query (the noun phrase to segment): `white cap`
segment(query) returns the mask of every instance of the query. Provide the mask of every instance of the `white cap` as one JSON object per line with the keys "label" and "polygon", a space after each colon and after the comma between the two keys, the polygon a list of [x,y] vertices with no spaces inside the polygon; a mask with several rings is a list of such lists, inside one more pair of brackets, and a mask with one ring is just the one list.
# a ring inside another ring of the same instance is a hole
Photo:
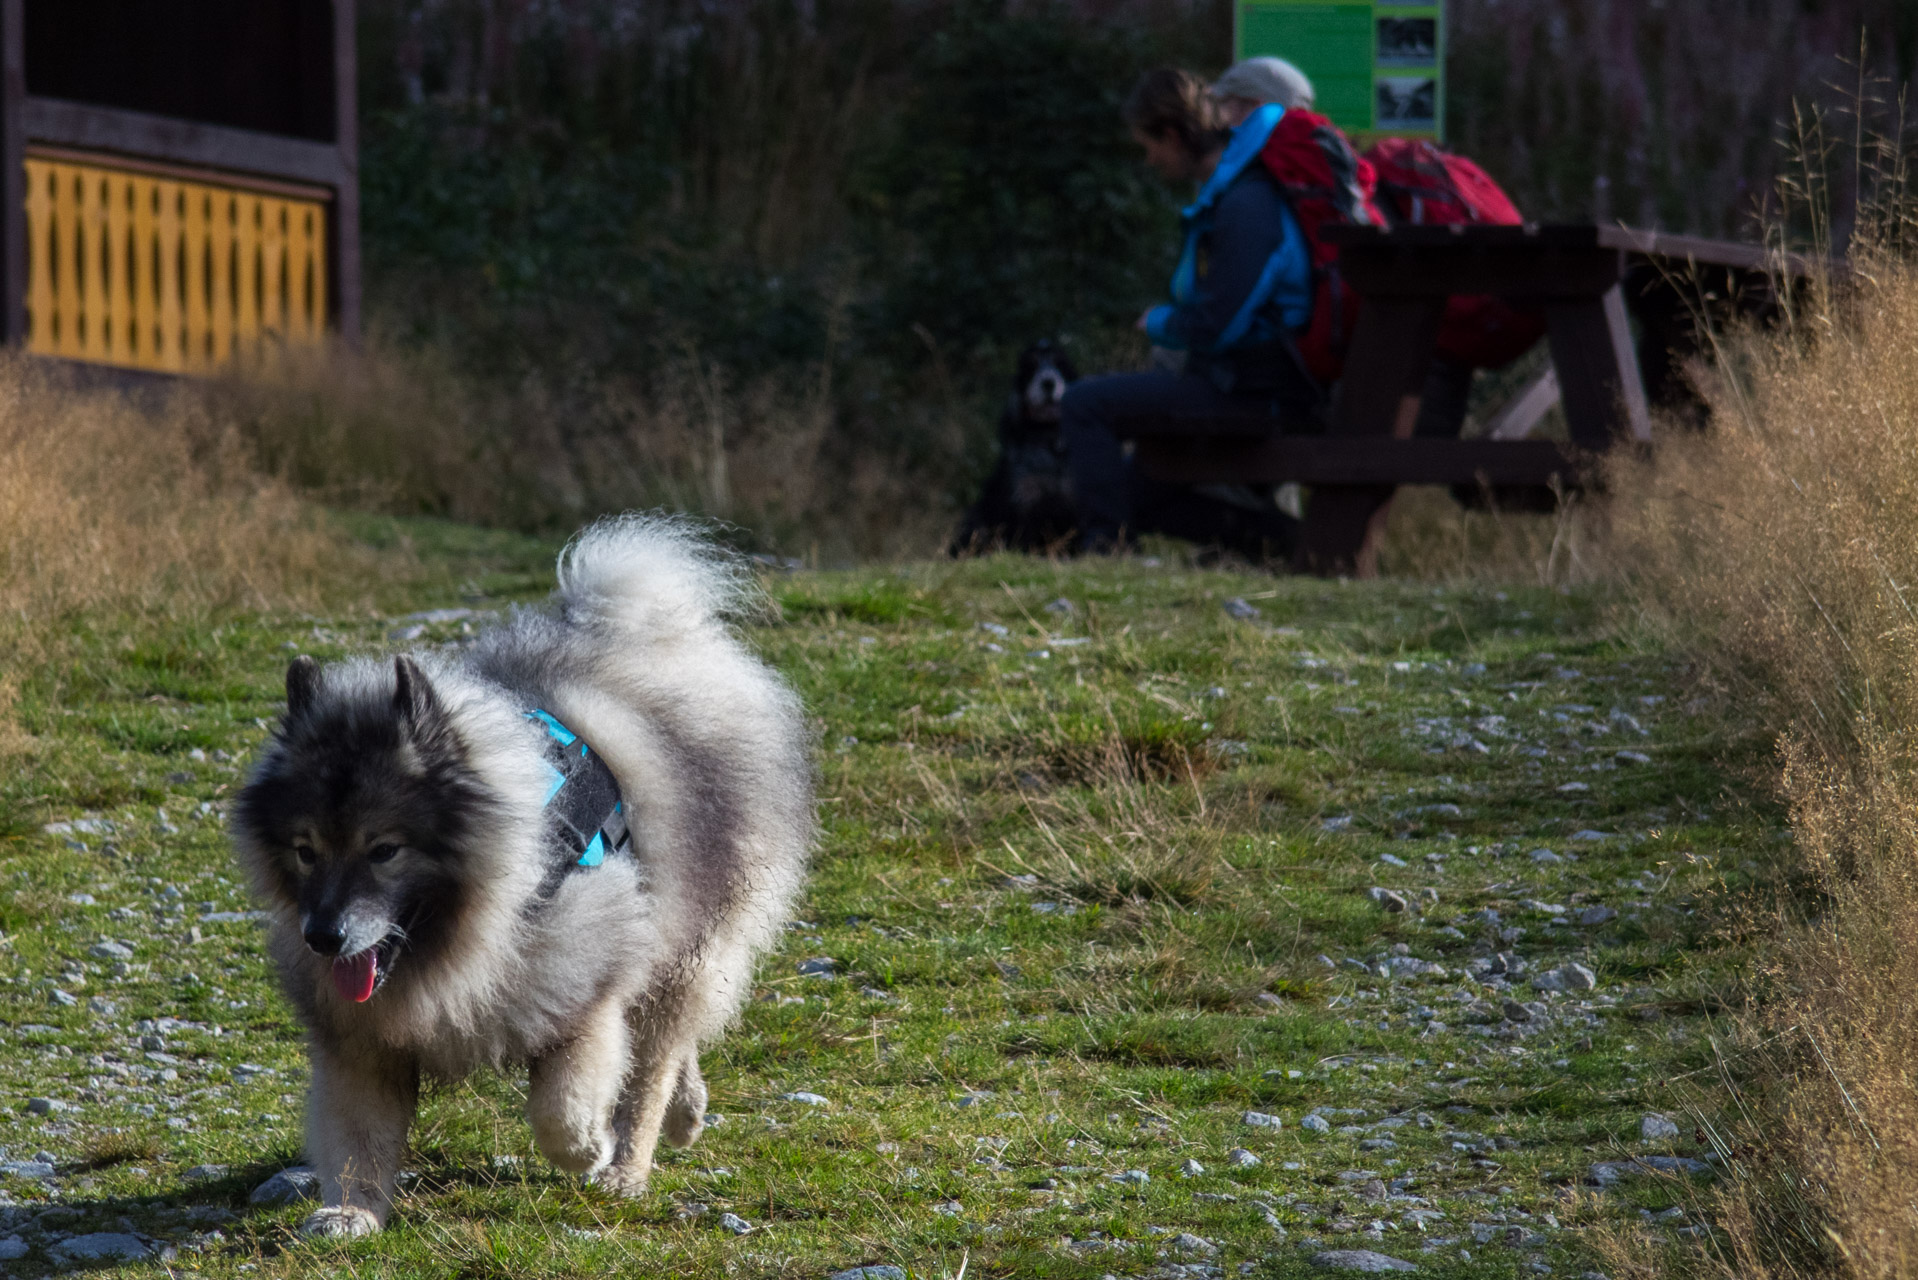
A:
{"label": "white cap", "polygon": [[1210,91],[1215,97],[1251,99],[1260,103],[1278,103],[1286,107],[1310,109],[1314,102],[1314,90],[1308,77],[1296,66],[1282,58],[1266,56],[1247,59],[1232,66],[1212,85]]}

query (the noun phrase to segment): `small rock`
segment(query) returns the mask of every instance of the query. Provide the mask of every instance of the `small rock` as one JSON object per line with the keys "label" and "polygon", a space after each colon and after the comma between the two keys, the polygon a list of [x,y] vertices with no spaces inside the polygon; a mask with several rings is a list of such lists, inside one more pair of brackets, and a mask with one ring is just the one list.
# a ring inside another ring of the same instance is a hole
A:
{"label": "small rock", "polygon": [[867,1265],[848,1269],[832,1274],[827,1280],[908,1280],[908,1273],[899,1267],[888,1265]]}
{"label": "small rock", "polygon": [[96,958],[114,960],[128,960],[134,957],[134,950],[126,944],[110,939],[103,939],[89,949],[89,954]]}
{"label": "small rock", "polygon": [[319,1177],[312,1168],[305,1166],[292,1166],[278,1172],[255,1188],[249,1195],[249,1203],[257,1205],[274,1205],[294,1203],[319,1198],[321,1190]]}
{"label": "small rock", "polygon": [[1711,1172],[1711,1166],[1700,1160],[1685,1157],[1663,1156],[1643,1156],[1629,1160],[1597,1163],[1592,1166],[1587,1181],[1602,1188],[1610,1186],[1624,1178],[1652,1174],[1668,1174],[1691,1175]]}
{"label": "small rock", "polygon": [[1283,1122],[1281,1117],[1274,1115],[1248,1110],[1241,1115],[1241,1124],[1251,1127],[1276,1129],[1282,1127]]}
{"label": "small rock", "polygon": [[1561,784],[1557,789],[1560,793],[1577,794],[1591,791],[1589,784],[1574,781]]}
{"label": "small rock", "polygon": [[1654,1113],[1645,1115],[1641,1121],[1640,1131],[1642,1141],[1663,1141],[1677,1138],[1680,1132],[1679,1127],[1668,1117]]}
{"label": "small rock", "polygon": [[70,1260],[136,1259],[145,1257],[152,1252],[150,1246],[135,1235],[124,1233],[91,1233],[73,1237],[58,1243],[48,1252],[57,1259]]}
{"label": "small rock", "polygon": [[1573,833],[1570,839],[1575,842],[1590,843],[1599,843],[1608,841],[1614,838],[1613,834],[1593,829],[1583,829]]}
{"label": "small rock", "polygon": [[1390,853],[1380,855],[1379,861],[1383,864],[1395,868],[1403,869],[1409,865],[1406,861]]}
{"label": "small rock", "polygon": [[1203,1176],[1205,1172],[1205,1167],[1195,1159],[1187,1158],[1180,1166],[1180,1173],[1187,1178]]}
{"label": "small rock", "polygon": [[754,1228],[748,1221],[730,1212],[721,1215],[718,1221],[720,1228],[734,1235],[743,1235],[751,1232]]}
{"label": "small rock", "polygon": [[945,1216],[956,1216],[964,1210],[961,1202],[954,1200],[937,1203],[932,1206],[932,1211]]}
{"label": "small rock", "polygon": [[1526,962],[1514,953],[1508,951],[1495,954],[1492,958],[1488,972],[1493,975],[1515,977],[1523,974],[1527,967]]}
{"label": "small rock", "polygon": [[48,991],[48,1003],[56,1007],[72,1007],[78,1005],[79,1001],[78,997],[56,986]]}
{"label": "small rock", "polygon": [[1409,1272],[1419,1269],[1413,1263],[1369,1250],[1330,1250],[1313,1254],[1310,1260],[1312,1264],[1323,1269],[1356,1271],[1368,1273]]}
{"label": "small rock", "polygon": [[39,1097],[29,1099],[27,1106],[28,1114],[39,1115],[45,1115],[69,1110],[69,1105],[63,1101]]}
{"label": "small rock", "polygon": [[1407,901],[1402,895],[1394,891],[1375,886],[1368,891],[1369,897],[1389,913],[1404,913],[1408,908]]}
{"label": "small rock", "polygon": [[1261,616],[1259,609],[1240,597],[1230,597],[1225,600],[1222,606],[1225,612],[1233,618],[1244,620],[1254,619]]}
{"label": "small rock", "polygon": [[967,1108],[978,1106],[992,1099],[995,1095],[994,1091],[988,1090],[975,1090],[962,1095],[953,1102],[956,1107]]}
{"label": "small rock", "polygon": [[1534,850],[1528,855],[1531,861],[1537,864],[1558,864],[1564,861],[1563,857],[1550,849],[1542,848]]}
{"label": "small rock", "polygon": [[0,1164],[0,1174],[32,1179],[46,1179],[56,1175],[56,1165],[50,1161],[30,1160],[32,1161],[11,1161]]}
{"label": "small rock", "polygon": [[27,1243],[19,1235],[12,1235],[0,1240],[0,1260],[11,1261],[24,1257],[29,1250]]}
{"label": "small rock", "polygon": [[1582,991],[1595,989],[1597,982],[1595,973],[1584,965],[1571,963],[1534,977],[1532,981],[1535,989],[1552,991]]}
{"label": "small rock", "polygon": [[1145,1171],[1135,1169],[1126,1171],[1111,1176],[1110,1180],[1124,1185],[1135,1186],[1143,1186],[1149,1183],[1150,1177]]}
{"label": "small rock", "polygon": [[1618,916],[1617,910],[1608,906],[1599,905],[1585,908],[1578,913],[1577,920],[1581,926],[1594,926],[1606,923]]}
{"label": "small rock", "polygon": [[826,977],[833,977],[836,963],[831,957],[814,957],[798,962],[797,971],[801,976]]}
{"label": "small rock", "polygon": [[182,1176],[185,1181],[203,1181],[224,1178],[228,1173],[228,1166],[221,1164],[201,1164],[189,1168],[183,1172]]}
{"label": "small rock", "polygon": [[829,1107],[833,1104],[829,1099],[816,1093],[800,1091],[780,1095],[780,1100],[797,1103],[810,1107]]}
{"label": "small rock", "polygon": [[1259,1166],[1262,1162],[1255,1154],[1243,1148],[1233,1148],[1227,1152],[1226,1159],[1227,1164],[1236,1168],[1250,1168]]}
{"label": "small rock", "polygon": [[1190,1232],[1181,1232],[1170,1241],[1171,1247],[1187,1253],[1216,1254],[1219,1248],[1211,1242]]}
{"label": "small rock", "polygon": [[1316,1133],[1330,1132],[1331,1124],[1324,1117],[1314,1114],[1303,1117],[1300,1122],[1300,1127],[1305,1130]]}
{"label": "small rock", "polygon": [[1070,616],[1075,612],[1075,607],[1069,599],[1061,597],[1048,602],[1043,608],[1046,612]]}
{"label": "small rock", "polygon": [[1650,756],[1642,752],[1627,750],[1622,750],[1615,753],[1614,759],[1621,764],[1648,765],[1652,762]]}

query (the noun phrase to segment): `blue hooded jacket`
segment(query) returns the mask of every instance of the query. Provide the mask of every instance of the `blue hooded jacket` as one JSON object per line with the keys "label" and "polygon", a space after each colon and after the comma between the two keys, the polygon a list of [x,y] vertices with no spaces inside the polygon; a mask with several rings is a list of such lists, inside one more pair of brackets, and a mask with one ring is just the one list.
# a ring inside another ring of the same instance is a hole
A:
{"label": "blue hooded jacket", "polygon": [[1171,283],[1172,302],[1149,311],[1145,328],[1155,345],[1219,356],[1276,338],[1275,322],[1293,331],[1306,327],[1312,308],[1312,270],[1308,244],[1284,196],[1259,168],[1259,155],[1285,109],[1274,103],[1255,110],[1232,134],[1215,169],[1191,204],[1182,210],[1184,246]]}

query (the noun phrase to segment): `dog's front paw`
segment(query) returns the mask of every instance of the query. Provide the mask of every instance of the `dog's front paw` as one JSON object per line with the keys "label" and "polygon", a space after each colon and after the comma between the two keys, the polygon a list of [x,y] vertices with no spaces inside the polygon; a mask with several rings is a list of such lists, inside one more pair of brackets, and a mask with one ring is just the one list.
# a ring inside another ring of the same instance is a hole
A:
{"label": "dog's front paw", "polygon": [[642,1198],[647,1191],[650,1171],[615,1164],[601,1170],[591,1176],[592,1184],[613,1194],[632,1199]]}
{"label": "dog's front paw", "polygon": [[302,1234],[313,1237],[350,1238],[365,1236],[379,1232],[383,1228],[380,1219],[370,1210],[354,1206],[341,1206],[321,1209],[311,1214],[301,1225]]}
{"label": "dog's front paw", "polygon": [[536,1128],[536,1141],[542,1152],[553,1165],[564,1172],[591,1176],[604,1167],[613,1157],[614,1142],[610,1132],[573,1134],[559,1133]]}

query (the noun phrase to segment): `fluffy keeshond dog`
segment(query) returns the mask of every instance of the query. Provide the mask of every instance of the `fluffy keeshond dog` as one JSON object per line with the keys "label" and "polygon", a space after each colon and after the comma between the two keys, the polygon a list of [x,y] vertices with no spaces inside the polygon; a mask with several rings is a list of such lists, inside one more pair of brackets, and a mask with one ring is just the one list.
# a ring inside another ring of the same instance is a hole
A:
{"label": "fluffy keeshond dog", "polygon": [[287,670],[287,713],[231,812],[237,856],[271,913],[270,946],[285,988],[312,1033],[307,1153],[323,1184],[323,1205],[304,1224],[311,1234],[358,1235],[380,1230],[388,1216],[421,1081],[522,1064],[529,1068],[529,1119],[540,1150],[557,1166],[632,1196],[645,1190],[659,1136],[685,1147],[703,1130],[706,1100],[698,1049],[736,1014],[749,988],[754,955],[771,943],[801,882],[814,830],[809,737],[796,695],[734,635],[726,620],[751,592],[751,577],[685,521],[632,515],[591,526],[561,555],[553,607],[520,612],[465,650],[321,664],[301,656]]}

